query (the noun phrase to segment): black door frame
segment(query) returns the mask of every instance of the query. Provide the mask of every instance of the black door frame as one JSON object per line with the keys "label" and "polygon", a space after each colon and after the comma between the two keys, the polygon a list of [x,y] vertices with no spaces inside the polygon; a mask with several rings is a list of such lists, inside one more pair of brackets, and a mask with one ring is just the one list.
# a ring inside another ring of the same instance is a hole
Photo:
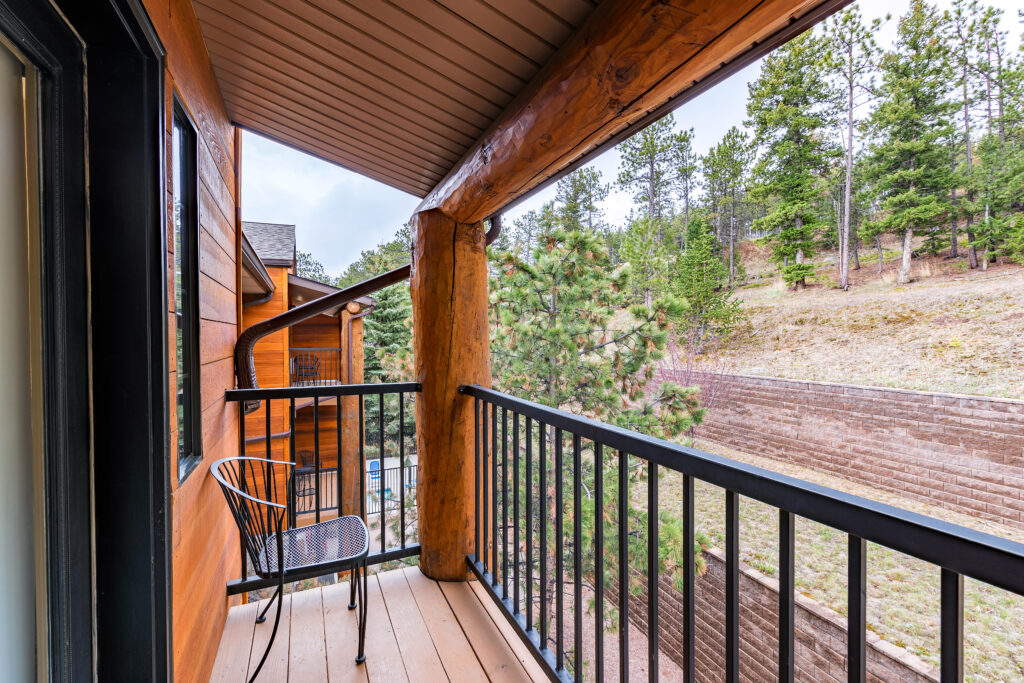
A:
{"label": "black door frame", "polygon": [[0,0],[0,30],[39,71],[40,247],[41,251],[46,510],[48,655],[51,680],[172,680],[169,537],[168,362],[167,332],[163,49],[139,0],[56,0],[60,13],[46,0]]}

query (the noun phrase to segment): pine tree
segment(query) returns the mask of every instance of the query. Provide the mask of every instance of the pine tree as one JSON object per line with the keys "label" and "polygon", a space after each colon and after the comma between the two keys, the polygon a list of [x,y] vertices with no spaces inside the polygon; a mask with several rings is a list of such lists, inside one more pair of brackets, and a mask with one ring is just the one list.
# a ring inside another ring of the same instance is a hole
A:
{"label": "pine tree", "polygon": [[371,382],[386,382],[401,381],[401,378],[394,376],[394,371],[387,368],[385,362],[409,348],[412,336],[408,322],[411,318],[412,312],[410,292],[408,283],[401,282],[380,290],[373,295],[376,302],[372,312],[363,319],[364,331],[364,362],[365,374],[369,377]]}
{"label": "pine tree", "polygon": [[678,177],[680,136],[673,132],[673,116],[669,114],[638,132],[619,145],[620,155],[620,170],[617,181],[620,188],[632,194],[642,216],[650,218],[659,226],[657,237],[660,243],[663,237],[662,222],[671,212],[674,194]]}
{"label": "pine tree", "polygon": [[774,259],[781,264],[784,280],[789,284],[799,286],[815,271],[813,265],[804,261],[814,254],[816,233],[822,226],[814,207],[818,192],[816,181],[826,168],[834,151],[825,134],[834,117],[831,105],[835,98],[828,84],[821,76],[824,48],[823,42],[807,31],[765,58],[759,78],[749,85],[747,112],[757,143],[764,151],[756,169],[758,194],[770,203],[769,213],[755,222],[756,228],[774,233],[772,241]]}
{"label": "pine tree", "polygon": [[948,104],[945,99],[947,54],[940,28],[940,18],[936,11],[921,0],[913,0],[908,13],[900,20],[896,45],[882,59],[881,102],[870,118],[878,143],[873,147],[869,172],[881,200],[879,215],[869,222],[869,231],[894,233],[903,237],[902,259],[898,279],[899,284],[909,282],[913,234],[921,234],[939,224],[949,213],[949,194],[952,181],[948,151],[943,142],[948,136]]}
{"label": "pine tree", "polygon": [[837,15],[826,24],[827,51],[825,64],[836,80],[845,113],[846,127],[843,143],[844,149],[844,180],[842,196],[842,213],[838,216],[839,236],[838,254],[839,270],[839,288],[845,291],[849,289],[850,243],[853,214],[853,176],[855,137],[858,122],[855,113],[864,98],[872,94],[874,67],[877,51],[873,37],[882,23],[876,19],[870,27],[864,25],[859,8],[855,5]]}
{"label": "pine tree", "polygon": [[296,257],[296,274],[301,277],[330,285],[335,284],[335,278],[328,275],[323,265],[309,252],[298,251]]}
{"label": "pine tree", "polygon": [[557,208],[558,224],[563,228],[569,230],[581,230],[585,229],[596,232],[602,228],[602,211],[599,204],[607,198],[611,186],[602,182],[602,173],[595,168],[584,167],[569,174],[557,182],[555,203]]}
{"label": "pine tree", "polygon": [[718,233],[723,244],[728,244],[728,280],[730,287],[736,283],[736,243],[738,235],[738,222],[742,209],[753,152],[748,135],[733,125],[726,133],[722,140],[710,150],[703,159],[703,174],[709,191],[710,209],[719,227]]}
{"label": "pine tree", "polygon": [[711,227],[703,217],[694,217],[690,224],[686,250],[677,260],[673,288],[674,293],[688,304],[680,319],[681,331],[687,336],[694,348],[699,350],[728,336],[741,314],[740,301],[734,298],[734,288],[729,285],[729,269],[715,253],[716,240]]}
{"label": "pine tree", "polygon": [[685,237],[688,233],[689,227],[692,201],[699,186],[699,170],[700,160],[693,148],[694,129],[691,128],[678,134],[676,144],[676,173],[678,181],[678,187],[683,207],[682,222],[680,234],[681,239],[678,246],[681,251],[685,246]]}
{"label": "pine tree", "polygon": [[499,255],[500,267],[491,287],[492,368],[496,386],[545,405],[562,408],[646,433],[676,436],[700,419],[694,392],[667,382],[652,393],[648,386],[667,339],[669,320],[681,314],[682,303],[670,297],[654,301],[651,307],[639,305],[629,307],[630,318],[623,322],[618,314],[626,304],[624,294],[630,277],[628,268],[611,269],[602,240],[591,232],[556,230],[547,236],[527,261],[509,253]]}
{"label": "pine tree", "polygon": [[657,240],[658,224],[646,216],[633,221],[625,233],[621,249],[622,259],[629,264],[632,275],[629,288],[631,300],[650,306],[655,298],[659,296],[666,290],[669,263],[664,246]]}

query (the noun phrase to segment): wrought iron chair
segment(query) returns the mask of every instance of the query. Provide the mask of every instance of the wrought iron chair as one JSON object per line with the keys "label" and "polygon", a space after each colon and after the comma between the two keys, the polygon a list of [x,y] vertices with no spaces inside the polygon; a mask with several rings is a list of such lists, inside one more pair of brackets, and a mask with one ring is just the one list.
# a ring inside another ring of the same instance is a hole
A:
{"label": "wrought iron chair", "polygon": [[277,579],[276,590],[256,619],[256,623],[264,623],[267,612],[276,599],[277,605],[275,622],[267,647],[249,682],[253,682],[267,659],[277,633],[281,614],[283,586],[290,576],[297,578],[314,576],[317,569],[323,567],[321,575],[350,570],[350,609],[358,609],[358,654],[355,661],[361,663],[365,661],[364,647],[367,610],[367,581],[366,562],[369,545],[369,533],[362,519],[355,516],[343,516],[316,524],[290,529],[285,528],[287,505],[287,489],[292,480],[289,469],[295,466],[289,462],[247,457],[235,457],[216,461],[210,469],[226,498],[253,570],[262,579]]}

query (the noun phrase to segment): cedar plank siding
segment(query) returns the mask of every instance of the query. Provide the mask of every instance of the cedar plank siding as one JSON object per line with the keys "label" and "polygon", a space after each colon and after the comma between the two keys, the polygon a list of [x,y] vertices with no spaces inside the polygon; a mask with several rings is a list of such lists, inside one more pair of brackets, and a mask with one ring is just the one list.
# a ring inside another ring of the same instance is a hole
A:
{"label": "cedar plank siding", "polygon": [[173,238],[171,224],[170,149],[173,93],[188,111],[197,127],[199,180],[200,342],[202,425],[202,461],[182,484],[177,481],[176,447],[177,429],[175,410],[170,411],[172,590],[173,667],[176,681],[208,680],[229,606],[224,585],[240,574],[237,532],[218,487],[208,472],[211,462],[237,453],[238,428],[237,409],[224,402],[224,391],[235,386],[231,356],[238,331],[237,321],[234,136],[189,0],[143,0],[151,20],[166,50],[167,238],[170,406],[176,406],[173,281]]}

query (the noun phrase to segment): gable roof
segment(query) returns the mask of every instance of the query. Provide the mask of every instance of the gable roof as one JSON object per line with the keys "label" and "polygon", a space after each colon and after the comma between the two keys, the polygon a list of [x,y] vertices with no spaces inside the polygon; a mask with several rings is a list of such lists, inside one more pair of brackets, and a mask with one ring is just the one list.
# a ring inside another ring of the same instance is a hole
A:
{"label": "gable roof", "polygon": [[267,265],[291,266],[295,263],[296,253],[295,225],[243,221],[242,226],[244,235],[249,241],[262,262]]}

